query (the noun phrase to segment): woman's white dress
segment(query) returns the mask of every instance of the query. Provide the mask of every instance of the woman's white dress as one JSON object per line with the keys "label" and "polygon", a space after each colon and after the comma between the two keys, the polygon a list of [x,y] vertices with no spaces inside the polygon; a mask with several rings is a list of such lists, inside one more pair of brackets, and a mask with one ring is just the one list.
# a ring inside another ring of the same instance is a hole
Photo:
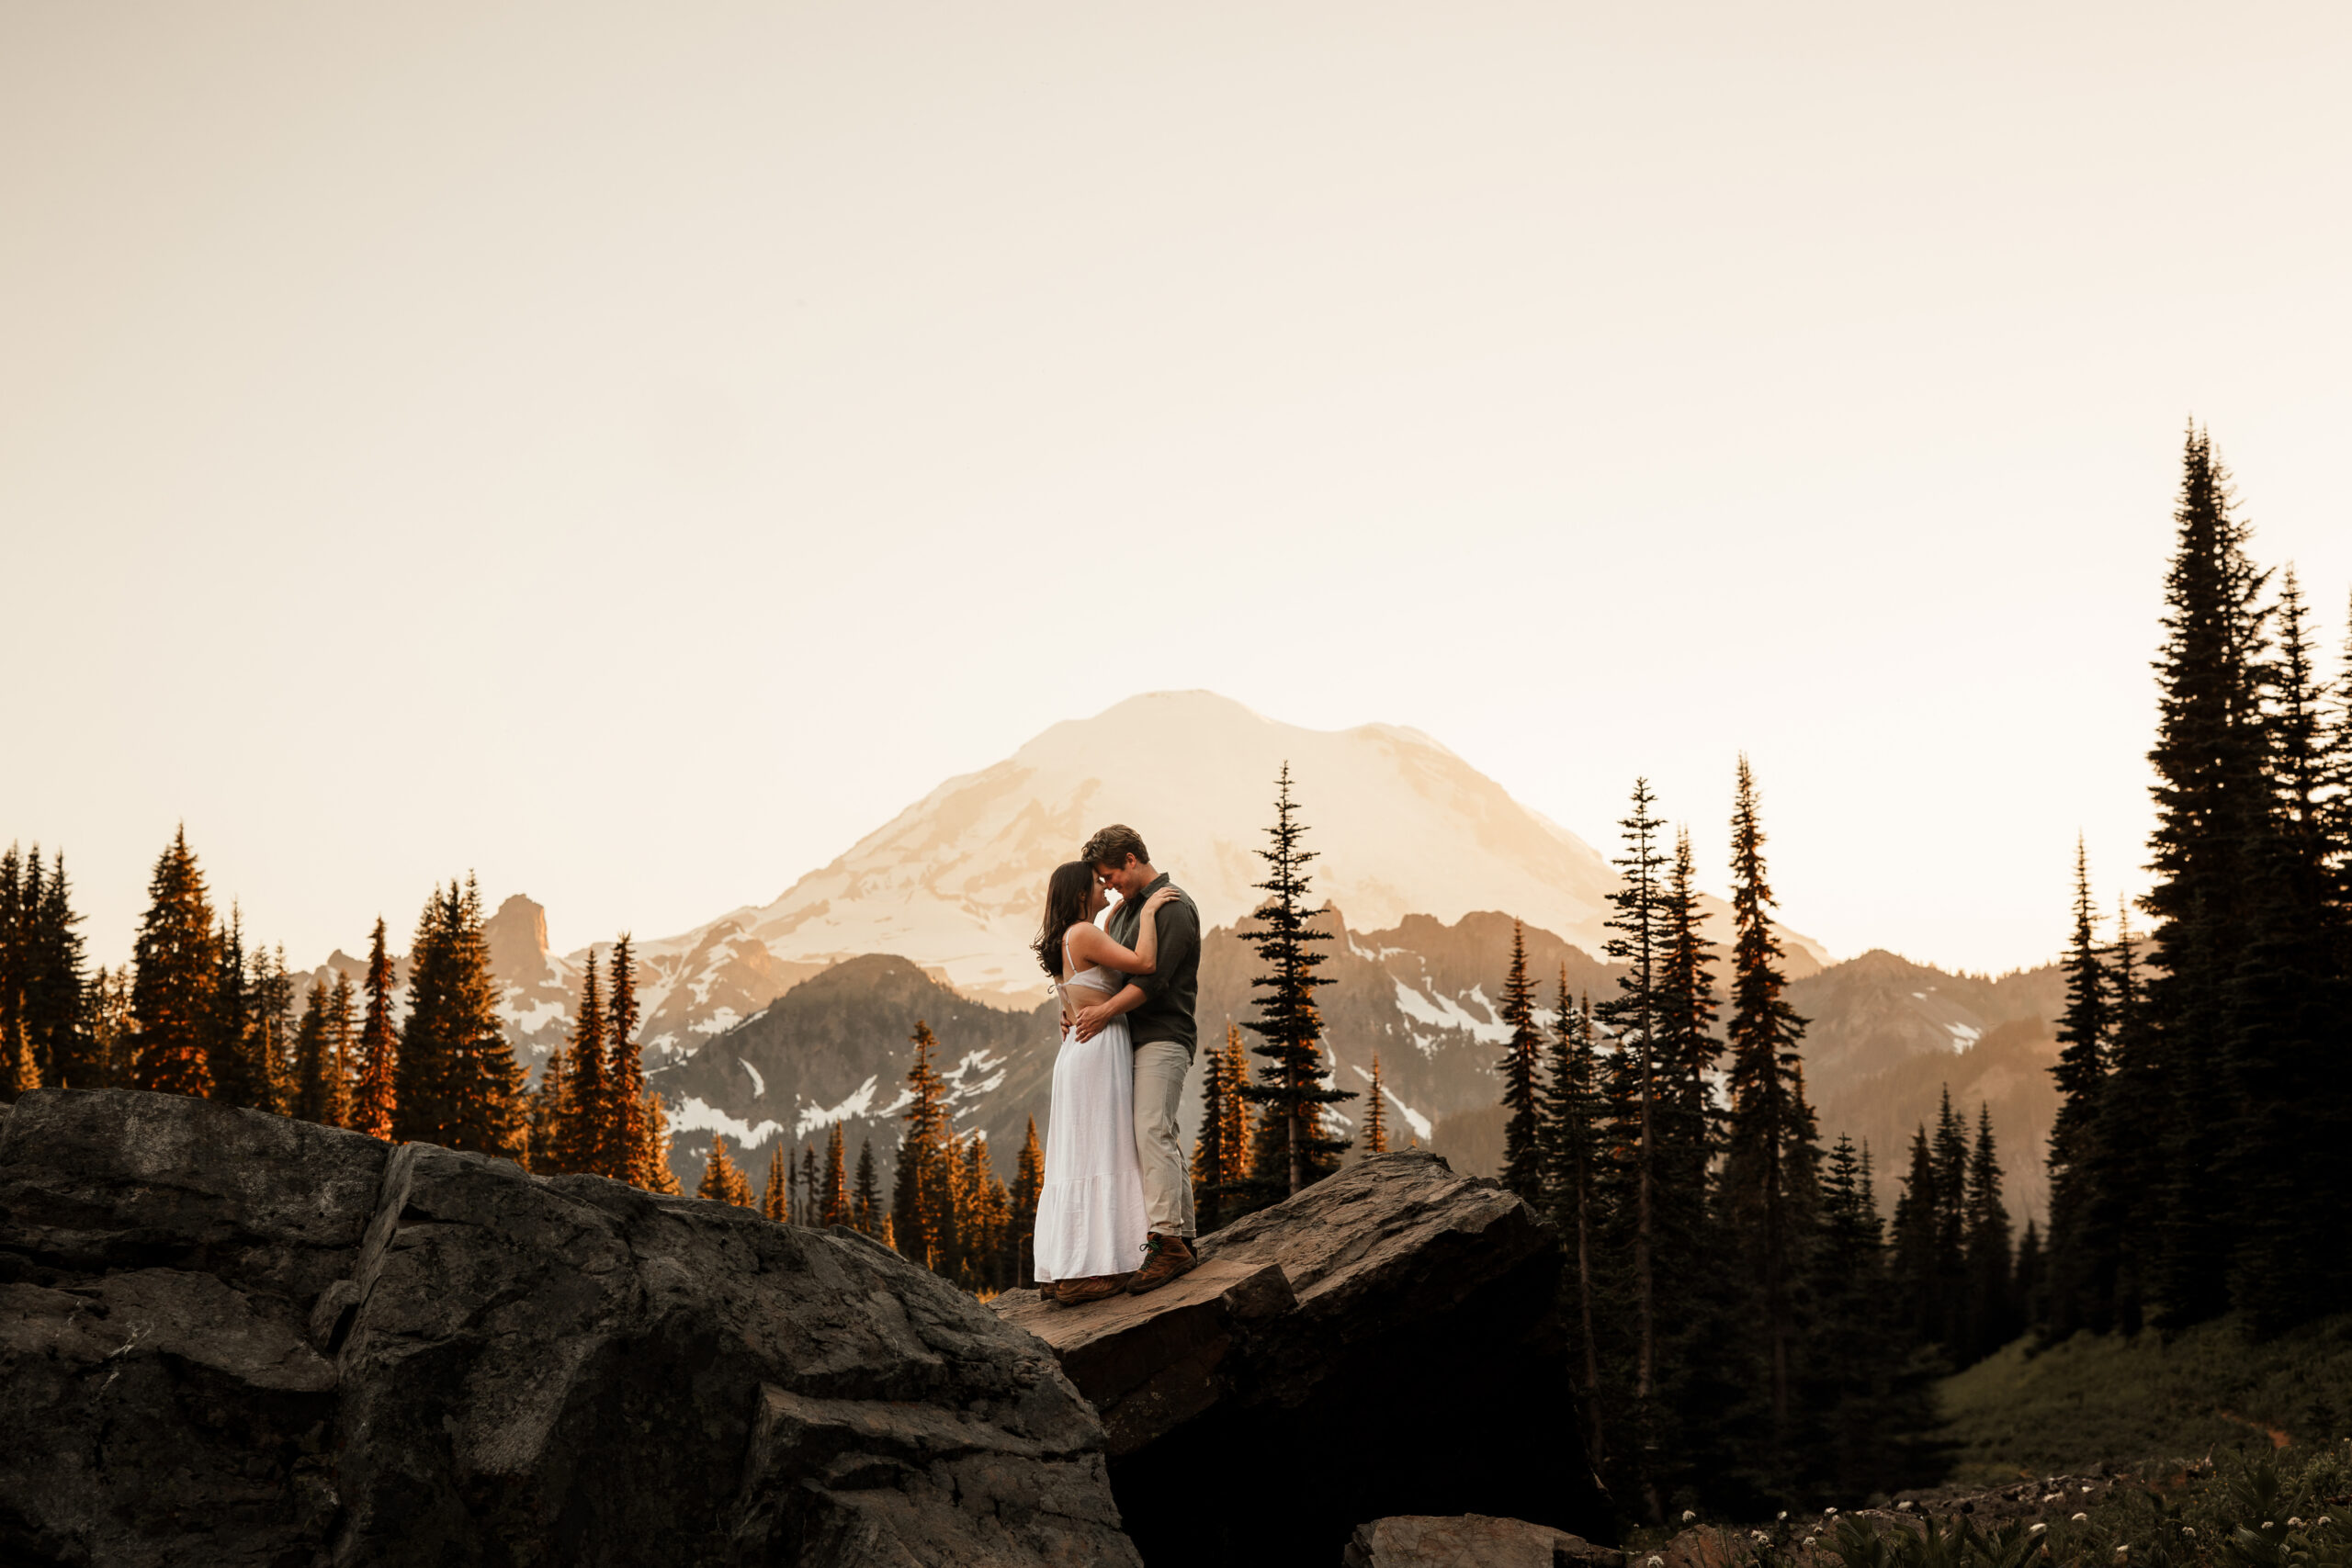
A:
{"label": "woman's white dress", "polygon": [[[1132,1054],[1125,1018],[1113,1021],[1088,1042],[1065,1030],[1057,1058],[1046,1129],[1044,1178],[1035,1229],[1035,1272],[1040,1282],[1128,1273],[1140,1266],[1148,1226],[1134,1136]],[[1125,984],[1124,976],[1095,966],[1071,976],[1064,985],[1071,1012],[1113,995]],[[1065,938],[1065,970],[1070,966]]]}

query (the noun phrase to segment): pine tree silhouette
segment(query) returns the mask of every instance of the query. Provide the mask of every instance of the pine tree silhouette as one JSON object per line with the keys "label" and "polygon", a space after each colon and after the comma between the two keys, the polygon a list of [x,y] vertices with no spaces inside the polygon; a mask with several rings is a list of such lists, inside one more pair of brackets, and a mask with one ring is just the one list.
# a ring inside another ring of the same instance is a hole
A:
{"label": "pine tree silhouette", "polygon": [[607,1132],[619,1119],[612,1105],[606,1073],[608,1033],[602,992],[599,962],[592,947],[584,967],[581,995],[568,1043],[566,1067],[570,1077],[567,1115],[556,1128],[554,1156],[559,1169],[626,1180],[627,1172],[616,1170],[607,1160]]}
{"label": "pine tree silhouette", "polygon": [[332,1125],[344,1126],[351,1125],[353,1102],[358,1074],[358,1057],[354,1015],[356,994],[348,975],[338,972],[328,997],[325,1020],[325,1041],[331,1088],[327,1103]]}
{"label": "pine tree silhouette", "polygon": [[[876,1169],[872,1152],[871,1139],[862,1139],[854,1198],[854,1225],[866,1235],[880,1237],[884,1235],[885,1221]],[[1042,1179],[1042,1158],[1040,1155],[1039,1165]]]}
{"label": "pine tree silhouette", "polygon": [[1965,1359],[1971,1362],[1991,1353],[2014,1337],[2018,1325],[2013,1317],[2013,1276],[2009,1215],[2001,1195],[2001,1175],[1987,1104],[1981,1103],[1976,1141],[1970,1156],[1966,1187],[1964,1259],[1968,1277]]}
{"label": "pine tree silhouette", "polygon": [[1502,1102],[1507,1113],[1504,1130],[1504,1156],[1499,1176],[1503,1187],[1532,1203],[1542,1202],[1543,1166],[1538,1111],[1538,1064],[1543,1038],[1534,1018],[1534,987],[1528,971],[1522,922],[1514,919],[1510,965],[1500,991],[1499,1021],[1510,1030],[1500,1066]]}
{"label": "pine tree silhouette", "polygon": [[2085,847],[2078,834],[2072,940],[2064,964],[2067,1000],[2055,1029],[2062,1048],[2052,1070],[2060,1096],[2049,1144],[2050,1213],[2055,1267],[2050,1282],[2048,1331],[2052,1338],[2065,1338],[2083,1327],[2104,1333],[2113,1323],[2117,1240],[2109,1194],[2113,1174],[2101,1156],[2101,1106],[2113,1036],[2108,975],[2097,938]]}
{"label": "pine tree silhouette", "polygon": [[616,938],[608,964],[608,1003],[605,1010],[606,1047],[596,1128],[598,1173],[650,1190],[657,1174],[650,1167],[647,1128],[643,1110],[646,1091],[640,1058],[635,1038],[639,1018],[633,944],[626,931]]}
{"label": "pine tree silhouette", "polygon": [[751,1206],[752,1195],[748,1180],[728,1156],[724,1135],[714,1135],[713,1143],[695,1196],[701,1199],[747,1207]]}
{"label": "pine tree silhouette", "polygon": [[[1010,1193],[1013,1254],[1011,1283],[1022,1287],[1035,1286],[1035,1224],[1044,1180],[1044,1155],[1033,1115],[1027,1122],[1024,1141],[1017,1160],[1015,1179]],[[870,1173],[870,1158],[862,1153],[860,1168],[861,1195],[858,1206],[861,1216],[866,1206],[861,1190]],[[1201,1221],[1203,1230],[1212,1228],[1208,1221]]]}
{"label": "pine tree silhouette", "polygon": [[334,1124],[334,1097],[333,1079],[334,1066],[327,1029],[330,994],[323,981],[312,980],[295,1036],[296,1072],[288,1115],[323,1124]]}
{"label": "pine tree silhouette", "polygon": [[241,914],[232,903],[230,919],[215,931],[211,1020],[206,1052],[213,1075],[212,1097],[243,1108],[277,1111],[266,1054],[249,989]]}
{"label": "pine tree silhouette", "polygon": [[1580,1386],[1589,1454],[1598,1465],[1606,1460],[1597,1311],[1599,1284],[1597,1251],[1602,1230],[1597,1174],[1605,1111],[1600,1098],[1593,1016],[1588,997],[1581,1007],[1572,1007],[1565,963],[1558,977],[1549,1067],[1541,1105],[1547,1211],[1567,1251],[1580,1350]]}
{"label": "pine tree silhouette", "polygon": [[1384,1088],[1379,1054],[1374,1052],[1372,1064],[1367,1112],[1363,1125],[1363,1141],[1365,1151],[1370,1154],[1385,1154],[1388,1149],[1384,1104]]}
{"label": "pine tree silhouette", "polygon": [[933,1060],[938,1043],[925,1022],[919,1020],[911,1038],[915,1056],[909,1073],[910,1100],[905,1111],[889,1218],[899,1252],[925,1267],[936,1269],[948,1249],[944,1227],[950,1222],[945,1158],[953,1136],[944,1086]]}
{"label": "pine tree silhouette", "polygon": [[352,1129],[378,1138],[390,1138],[394,1121],[397,1042],[391,1013],[393,970],[387,950],[385,923],[379,916],[371,934],[368,962],[363,983],[366,1005],[356,1046],[358,1066],[349,1121]]}
{"label": "pine tree silhouette", "polygon": [[159,858],[150,882],[150,902],[135,942],[130,1001],[133,1088],[208,1098],[214,1088],[209,1047],[216,1027],[215,991],[218,976],[218,952],[212,913],[196,858],[187,847],[184,825]]}
{"label": "pine tree silhouette", "polygon": [[849,1225],[853,1217],[843,1135],[841,1123],[837,1122],[831,1125],[829,1135],[820,1221],[824,1226]]}
{"label": "pine tree silhouette", "polygon": [[764,1217],[779,1223],[789,1223],[791,1218],[788,1171],[785,1140],[779,1135],[772,1150],[760,1209]]}
{"label": "pine tree silhouette", "polygon": [[1304,868],[1317,857],[1299,844],[1307,828],[1297,819],[1287,761],[1279,773],[1275,824],[1267,830],[1272,847],[1258,852],[1268,863],[1268,880],[1255,886],[1268,896],[1254,915],[1260,929],[1248,937],[1263,967],[1251,987],[1268,994],[1258,998],[1259,1017],[1243,1024],[1261,1038],[1255,1053],[1268,1063],[1261,1081],[1238,1087],[1242,1100],[1266,1108],[1260,1137],[1272,1145],[1261,1150],[1252,1174],[1262,1186],[1278,1171],[1272,1196],[1287,1196],[1336,1169],[1349,1141],[1325,1134],[1319,1108],[1356,1097],[1353,1091],[1329,1088],[1321,1046],[1322,1021],[1313,993],[1329,981],[1315,973],[1324,959],[1312,944],[1332,940],[1329,931],[1317,929],[1306,901],[1311,881]]}
{"label": "pine tree silhouette", "polygon": [[1765,1338],[1774,1453],[1786,1456],[1791,1434],[1800,1263],[1811,1243],[1816,1211],[1815,1124],[1803,1092],[1799,1054],[1804,1024],[1786,1001],[1786,956],[1770,919],[1775,901],[1766,872],[1758,799],[1746,755],[1737,763],[1732,836],[1734,944],[1731,1017],[1725,1029],[1730,1056],[1731,1125],[1723,1177],[1724,1202],[1730,1234],[1747,1240],[1745,1264]]}

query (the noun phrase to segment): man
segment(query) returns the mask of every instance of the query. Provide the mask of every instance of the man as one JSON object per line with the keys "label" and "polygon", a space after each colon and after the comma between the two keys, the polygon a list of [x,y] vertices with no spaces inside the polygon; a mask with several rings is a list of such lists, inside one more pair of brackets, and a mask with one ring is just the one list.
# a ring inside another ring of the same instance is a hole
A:
{"label": "man", "polygon": [[[1110,1020],[1125,1015],[1134,1051],[1134,1128],[1149,1227],[1144,1263],[1128,1287],[1130,1293],[1146,1293],[1196,1268],[1194,1215],[1190,1179],[1178,1133],[1178,1111],[1197,1041],[1195,1012],[1200,941],[1199,911],[1189,897],[1177,888],[1177,897],[1156,913],[1157,966],[1154,974],[1134,977],[1120,992],[1097,1005],[1080,1010],[1073,1021],[1080,1040],[1092,1038]],[[1133,828],[1114,824],[1093,834],[1080,852],[1102,886],[1118,896],[1104,927],[1113,939],[1131,948],[1137,938],[1142,907],[1170,878],[1151,865],[1147,846]]]}

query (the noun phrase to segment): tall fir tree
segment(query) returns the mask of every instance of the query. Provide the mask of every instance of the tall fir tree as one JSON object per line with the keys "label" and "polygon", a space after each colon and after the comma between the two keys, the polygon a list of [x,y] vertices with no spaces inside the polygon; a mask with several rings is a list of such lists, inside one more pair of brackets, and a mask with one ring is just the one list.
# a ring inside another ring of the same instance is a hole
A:
{"label": "tall fir tree", "polygon": [[408,1011],[397,1053],[394,1135],[402,1141],[423,1141],[511,1159],[523,1154],[522,1077],[497,1016],[497,988],[491,969],[479,889],[470,878],[435,891],[420,921],[411,968]]}
{"label": "tall fir tree", "polygon": [[2331,1311],[2352,1284],[2352,1267],[2336,1249],[2311,1246],[2312,1227],[2333,1211],[2314,1196],[2352,1187],[2352,934],[2327,816],[2334,761],[2328,751],[2324,694],[2316,668],[2308,611],[2291,567],[2287,568],[2276,606],[2276,653],[2261,666],[2263,760],[2269,795],[2245,852],[2252,885],[2242,891],[2245,921],[2222,989],[2227,1043],[2215,1181],[2227,1194],[2229,1304],[2268,1334]]}
{"label": "tall fir tree", "polygon": [[852,1201],[842,1123],[836,1122],[831,1127],[828,1141],[820,1221],[826,1227],[850,1224],[852,1217]]}
{"label": "tall fir tree", "polygon": [[84,1032],[85,953],[62,851],[45,868],[38,842],[20,861],[14,844],[0,859],[0,1035],[17,1043],[15,1075],[24,1089],[40,1085],[85,1089],[104,1087]]}
{"label": "tall fir tree", "polygon": [[[1234,1177],[1225,1138],[1227,1101],[1237,1097],[1227,1051],[1214,1044],[1204,1054],[1202,1061],[1202,1110],[1198,1134],[1189,1172],[1198,1228],[1204,1234],[1214,1232],[1224,1224],[1227,1194]],[[1228,1039],[1238,1032],[1228,1024]]]}
{"label": "tall fir tree", "polygon": [[948,1249],[943,1224],[946,1181],[944,1156],[953,1135],[944,1085],[933,1058],[938,1043],[925,1022],[919,1021],[910,1041],[915,1050],[909,1073],[909,1097],[896,1172],[890,1215],[897,1251],[924,1267],[936,1269]]}
{"label": "tall fir tree", "polygon": [[1543,1193],[1543,1160],[1539,1126],[1538,1085],[1542,1034],[1535,1019],[1534,986],[1529,972],[1522,922],[1514,919],[1511,952],[1498,1010],[1500,1024],[1508,1029],[1499,1072],[1505,1114],[1503,1159],[1499,1175],[1502,1186],[1531,1203],[1541,1203]]}
{"label": "tall fir tree", "polygon": [[803,1197],[802,1223],[811,1227],[822,1225],[823,1195],[820,1190],[816,1151],[813,1144],[803,1146],[799,1166],[800,1188]]}
{"label": "tall fir tree", "polygon": [[1936,1231],[1934,1335],[1957,1364],[1968,1361],[1967,1309],[1967,1266],[1969,1145],[1964,1120],[1953,1109],[1948,1085],[1943,1091],[1932,1145]]}
{"label": "tall fir tree", "polygon": [[644,1111],[646,1089],[640,1055],[635,1038],[639,1017],[633,943],[628,932],[616,938],[609,961],[602,1093],[596,1122],[597,1172],[649,1190],[656,1177],[648,1145],[648,1130]]}
{"label": "tall fir tree", "polygon": [[[1013,1260],[1012,1285],[1025,1287],[1035,1285],[1035,1226],[1044,1182],[1044,1154],[1033,1115],[1027,1122],[1024,1140],[1016,1163],[1016,1174],[1011,1190]],[[866,1191],[873,1177],[869,1144],[861,1152],[858,1193],[853,1203],[853,1224],[862,1230],[870,1229],[865,1220],[872,1207]]]}
{"label": "tall fir tree", "polygon": [[1321,1044],[1322,1024],[1314,992],[1330,981],[1316,973],[1325,959],[1314,945],[1332,940],[1306,902],[1310,883],[1306,868],[1317,856],[1301,846],[1306,829],[1291,793],[1291,773],[1285,761],[1277,778],[1276,821],[1267,830],[1271,847],[1257,852],[1268,864],[1268,880],[1254,886],[1267,896],[1254,914],[1258,928],[1247,939],[1257,953],[1261,972],[1252,979],[1259,1016],[1243,1025],[1261,1037],[1255,1053],[1268,1064],[1258,1082],[1239,1087],[1241,1098],[1262,1108],[1261,1147],[1252,1175],[1272,1198],[1285,1197],[1336,1170],[1349,1142],[1327,1133],[1320,1109],[1357,1096],[1329,1084]]}
{"label": "tall fir tree", "polygon": [[789,1223],[791,1218],[786,1144],[780,1135],[773,1145],[760,1206],[763,1216],[779,1223]]}
{"label": "tall fir tree", "polygon": [[724,1135],[715,1135],[695,1197],[747,1208],[752,1203],[749,1182],[728,1155]]}
{"label": "tall fir tree", "polygon": [[1789,1450],[1804,1261],[1815,1221],[1815,1123],[1804,1095],[1800,1055],[1804,1022],[1786,1001],[1786,956],[1770,918],[1775,904],[1765,863],[1758,796],[1747,758],[1737,763],[1732,832],[1734,940],[1731,1016],[1725,1028],[1730,1061],[1731,1124],[1722,1179],[1728,1234],[1742,1240],[1741,1268],[1758,1311],[1754,1320],[1764,1339],[1764,1383],[1769,1390],[1772,1452],[1783,1461]]}
{"label": "tall fir tree", "polygon": [[85,983],[79,1031],[85,1060],[96,1081],[80,1087],[135,1087],[133,1055],[136,1043],[136,1021],[130,1009],[132,987],[130,966],[127,964],[111,970],[100,965]]}
{"label": "tall fir tree", "polygon": [[632,1164],[639,1179],[635,1184],[654,1194],[675,1196],[682,1194],[680,1185],[671,1162],[672,1149],[667,1109],[658,1091],[648,1088],[641,1096],[632,1120],[639,1137]]}
{"label": "tall fir tree", "polygon": [[337,1098],[334,1077],[334,1067],[328,1029],[330,993],[324,982],[314,979],[308,992],[295,1036],[296,1073],[287,1113],[296,1118],[328,1125],[334,1124]]}
{"label": "tall fir tree", "polygon": [[1658,1387],[1659,1350],[1657,1257],[1658,1190],[1658,1108],[1666,1084],[1659,1059],[1659,993],[1670,941],[1665,889],[1666,861],[1657,837],[1664,823],[1653,814],[1655,798],[1645,778],[1635,780],[1629,817],[1621,820],[1625,851],[1614,860],[1622,877],[1611,894],[1605,956],[1622,967],[1616,991],[1600,1008],[1615,1039],[1609,1089],[1612,1134],[1613,1243],[1626,1256],[1632,1312],[1629,1443],[1621,1455],[1624,1475],[1644,1517],[1657,1523],[1665,1517],[1659,1471],[1666,1459]]}
{"label": "tall fir tree", "polygon": [[1366,1154],[1376,1155],[1388,1152],[1388,1140],[1386,1133],[1382,1069],[1379,1054],[1375,1052],[1373,1057],[1367,1094],[1367,1110],[1363,1123],[1363,1146]]}
{"label": "tall fir tree", "polygon": [[2143,906],[2154,918],[2147,1020],[2169,1093],[2161,1122],[2142,1129],[2156,1145],[2158,1185],[2139,1199],[2152,1218],[2156,1247],[2149,1286],[2168,1324],[2182,1325],[2213,1316],[2226,1307],[2233,1221],[2241,1193],[2217,1174],[2239,1106],[2230,983],[2255,911],[2249,907],[2263,872],[2262,841],[2271,802],[2261,700],[2266,634],[2260,598],[2267,579],[2247,556],[2248,529],[2234,514],[2229,479],[2205,432],[2192,427],[2186,440],[2174,557],[2165,581],[2165,640],[2157,660],[2160,726],[2152,752],[2157,823],[2151,838],[2154,879]]}
{"label": "tall fir tree", "polygon": [[397,1034],[392,1015],[393,966],[388,953],[386,926],[379,915],[371,932],[368,960],[362,985],[366,1006],[356,1047],[357,1063],[348,1124],[355,1130],[378,1138],[391,1138],[396,1100]]}
{"label": "tall fir tree", "polygon": [[355,1017],[356,996],[349,976],[339,970],[329,992],[326,1014],[326,1041],[332,1086],[330,1107],[333,1125],[348,1126],[352,1123],[353,1100],[359,1077],[358,1045]]}
{"label": "tall fir tree", "polygon": [[1981,1103],[1976,1140],[1970,1155],[1966,1185],[1964,1256],[1968,1280],[1965,1359],[1973,1362],[2007,1343],[2021,1326],[2016,1315],[2010,1218],[2002,1195],[2002,1177],[1987,1104]]}
{"label": "tall fir tree", "polygon": [[2071,942],[2064,964],[2066,1000],[2055,1031],[2062,1049],[2051,1070],[2060,1095],[2049,1143],[2050,1213],[2054,1263],[2049,1288],[2047,1334],[2061,1340],[2084,1328],[2104,1333],[2113,1323],[2118,1235],[2112,1201],[2113,1181],[2101,1140],[2101,1100],[2107,1087],[2114,1031],[2108,971],[2097,934],[2085,847],[2078,835]]}
{"label": "tall fir tree", "polygon": [[[870,1236],[882,1237],[885,1233],[885,1213],[870,1138],[862,1139],[853,1201],[854,1223],[858,1230]],[[1037,1156],[1038,1186],[1042,1188],[1042,1152]],[[1035,1142],[1032,1123],[1032,1143]],[[1031,1218],[1034,1224],[1034,1201]]]}
{"label": "tall fir tree", "polygon": [[1572,1315],[1577,1325],[1579,1376],[1588,1451],[1596,1465],[1607,1463],[1597,1311],[1600,1292],[1597,1249],[1601,1236],[1597,1166],[1602,1150],[1603,1117],[1592,1013],[1588,997],[1582,1006],[1572,1005],[1565,963],[1558,976],[1548,1070],[1542,1106],[1545,1181],[1545,1209],[1568,1254],[1563,1288],[1572,1292]]}
{"label": "tall fir tree", "polygon": [[213,917],[203,878],[182,827],[159,858],[150,882],[150,903],[135,942],[130,1012],[136,1021],[132,1047],[132,1087],[161,1092],[209,1097],[214,1085],[209,1048],[217,1025],[214,991],[220,976]]}
{"label": "tall fir tree", "polygon": [[585,964],[581,993],[568,1041],[569,1113],[556,1128],[554,1156],[559,1169],[626,1179],[626,1173],[614,1170],[606,1160],[606,1131],[615,1122],[605,1069],[608,1043],[598,960],[592,947]]}

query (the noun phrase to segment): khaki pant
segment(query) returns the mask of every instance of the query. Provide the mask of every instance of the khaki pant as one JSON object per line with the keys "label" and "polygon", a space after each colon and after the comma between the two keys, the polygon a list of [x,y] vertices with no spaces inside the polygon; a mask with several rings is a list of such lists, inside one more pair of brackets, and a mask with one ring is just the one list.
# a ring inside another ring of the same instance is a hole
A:
{"label": "khaki pant", "polygon": [[1178,1132],[1179,1110],[1192,1058],[1185,1047],[1175,1042],[1155,1041],[1136,1047],[1133,1064],[1135,1135],[1150,1232],[1190,1238],[1195,1235],[1194,1211],[1189,1172]]}

